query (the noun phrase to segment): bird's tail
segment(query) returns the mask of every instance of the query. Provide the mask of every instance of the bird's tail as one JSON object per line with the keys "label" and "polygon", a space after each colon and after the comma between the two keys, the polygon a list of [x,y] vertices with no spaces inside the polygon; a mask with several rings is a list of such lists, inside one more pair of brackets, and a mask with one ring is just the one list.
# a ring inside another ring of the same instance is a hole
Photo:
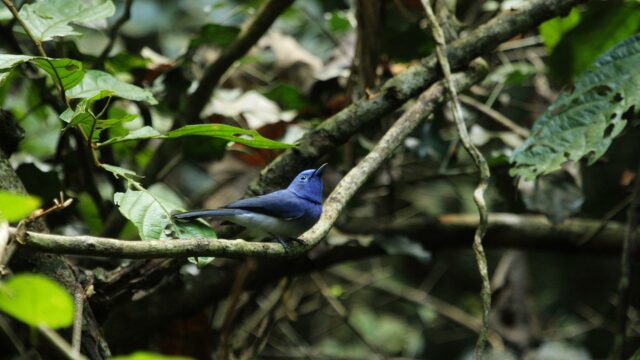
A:
{"label": "bird's tail", "polygon": [[178,213],[172,214],[172,219],[188,219],[204,217],[228,217],[233,216],[238,214],[238,209],[212,209],[210,210],[200,210]]}

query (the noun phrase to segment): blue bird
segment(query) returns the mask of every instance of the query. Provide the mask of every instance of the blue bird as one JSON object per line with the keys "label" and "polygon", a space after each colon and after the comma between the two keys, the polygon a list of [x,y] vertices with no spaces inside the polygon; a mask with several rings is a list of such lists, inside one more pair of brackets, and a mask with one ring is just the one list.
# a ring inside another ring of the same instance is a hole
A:
{"label": "blue bird", "polygon": [[323,184],[321,175],[327,164],[324,164],[318,168],[305,170],[299,173],[286,189],[280,190],[260,196],[238,200],[219,209],[201,210],[172,214],[173,219],[189,219],[203,217],[216,217],[251,229],[255,229],[268,234],[274,238],[288,251],[287,239],[295,239],[313,226],[321,216],[322,210],[322,194]]}

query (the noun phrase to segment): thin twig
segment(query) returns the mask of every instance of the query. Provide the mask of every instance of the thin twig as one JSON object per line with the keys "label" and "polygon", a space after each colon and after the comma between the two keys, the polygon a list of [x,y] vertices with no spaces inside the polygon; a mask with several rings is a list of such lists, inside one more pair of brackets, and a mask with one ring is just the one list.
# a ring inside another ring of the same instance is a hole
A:
{"label": "thin twig", "polygon": [[54,345],[57,350],[67,359],[72,360],[89,360],[81,354],[76,354],[73,350],[70,344],[61,336],[55,331],[47,327],[43,326],[39,326],[38,329],[41,334]]}
{"label": "thin twig", "polygon": [[614,345],[610,357],[612,360],[623,359],[626,339],[628,310],[630,301],[631,277],[631,263],[633,254],[636,249],[636,242],[638,222],[638,216],[640,212],[640,166],[636,172],[636,177],[632,195],[632,201],[628,209],[627,220],[627,229],[622,249],[621,260],[621,273],[618,286],[617,325],[617,332],[614,339]]}
{"label": "thin twig", "polygon": [[121,27],[130,19],[133,0],[126,0],[122,16],[117,19],[112,26],[109,31],[109,39],[107,44],[99,56],[96,60],[95,65],[96,68],[102,68],[106,59],[113,48],[116,40],[117,35]]}
{"label": "thin twig", "polygon": [[611,220],[614,217],[624,210],[633,200],[633,195],[627,197],[620,202],[607,212],[602,219],[600,225],[592,231],[586,234],[581,241],[580,245],[585,245],[592,241],[607,225]]}
{"label": "thin twig", "polygon": [[5,261],[5,255],[7,247],[8,246],[10,237],[9,232],[9,225],[7,221],[0,219],[0,277],[2,277],[6,271],[5,265],[9,260]]}
{"label": "thin twig", "polygon": [[458,96],[462,102],[472,107],[481,112],[518,135],[523,138],[527,138],[529,135],[529,130],[525,128],[520,126],[507,117],[501,113],[493,109],[478,101],[471,97],[462,94]]}
{"label": "thin twig", "polygon": [[4,316],[0,315],[0,327],[6,335],[9,340],[13,345],[16,349],[20,355],[24,355],[26,352],[26,348],[20,338],[13,330],[7,320]]}
{"label": "thin twig", "polygon": [[74,317],[72,337],[72,350],[77,357],[80,353],[81,341],[82,330],[83,316],[83,309],[85,298],[85,292],[81,285],[78,285],[74,297],[75,312]]}
{"label": "thin twig", "polygon": [[488,213],[484,197],[484,193],[489,184],[490,172],[488,165],[482,154],[472,143],[468,134],[461,107],[457,94],[456,88],[451,78],[451,70],[447,55],[447,47],[444,34],[437,21],[429,0],[422,0],[432,31],[433,36],[436,42],[436,54],[450,94],[452,110],[461,143],[472,158],[480,171],[480,181],[474,192],[473,197],[479,211],[480,222],[474,237],[474,243],[473,247],[482,282],[481,296],[483,303],[483,317],[482,328],[479,335],[474,354],[475,359],[482,358],[489,327],[491,300],[491,290],[486,257],[482,243],[483,238],[488,228]]}

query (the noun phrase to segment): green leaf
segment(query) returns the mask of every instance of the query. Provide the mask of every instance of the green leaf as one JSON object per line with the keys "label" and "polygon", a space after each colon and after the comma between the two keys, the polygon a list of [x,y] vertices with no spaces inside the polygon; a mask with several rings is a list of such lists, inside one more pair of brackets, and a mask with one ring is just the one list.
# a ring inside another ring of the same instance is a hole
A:
{"label": "green leaf", "polygon": [[327,23],[327,26],[330,31],[335,34],[343,34],[345,33],[353,28],[349,19],[349,12],[345,10],[337,10],[329,13],[325,14],[325,18]]}
{"label": "green leaf", "polygon": [[539,26],[539,31],[542,38],[543,42],[549,51],[552,51],[565,34],[577,26],[580,21],[581,15],[579,9],[574,7],[566,17],[557,17],[545,22]]}
{"label": "green leaf", "polygon": [[640,3],[627,2],[615,6],[605,3],[598,3],[590,5],[580,20],[579,24],[562,36],[561,40],[556,45],[547,61],[549,65],[551,74],[564,83],[568,83],[583,72],[602,54],[608,49],[640,30]]}
{"label": "green leaf", "polygon": [[[91,133],[91,128],[93,127],[92,137],[91,141],[94,143],[98,141],[102,131],[117,125],[134,120],[138,115],[126,113],[120,117],[108,119],[97,119],[91,109],[95,101],[114,95],[112,91],[102,90],[92,97],[83,99],[77,104],[74,110],[68,109],[60,115],[61,119],[69,124],[69,126],[81,128],[85,134]],[[95,126],[93,125],[95,121]]]}
{"label": "green leaf", "polygon": [[80,61],[64,58],[57,59],[34,56],[24,55],[0,54],[0,86],[15,67],[25,62],[30,62],[39,67],[50,75],[56,83],[61,83],[65,90],[69,90],[81,82],[85,73],[83,65]]}
{"label": "green leaf", "polygon": [[301,110],[309,105],[308,101],[304,98],[298,89],[290,85],[284,84],[277,84],[266,92],[264,95],[269,99],[276,102],[284,109]]}
{"label": "green leaf", "polygon": [[120,178],[137,183],[137,179],[142,176],[136,174],[134,171],[120,167],[103,163],[100,166],[104,169],[112,173],[116,178]]}
{"label": "green leaf", "polygon": [[43,41],[53,40],[56,37],[62,37],[70,35],[81,35],[68,24],[73,23],[87,23],[113,16],[115,12],[115,5],[109,0],[96,0],[92,1],[78,0],[39,0],[31,4],[26,4],[20,9],[19,14],[36,40]]}
{"label": "green leaf", "polygon": [[145,126],[143,127],[132,131],[126,135],[112,138],[104,142],[99,144],[99,146],[109,145],[115,143],[126,141],[147,139],[158,138],[164,138],[164,135],[157,130],[149,126]]}
{"label": "green leaf", "polygon": [[40,206],[40,201],[38,198],[27,195],[18,194],[0,191],[0,219],[4,219],[10,222],[15,222],[21,220],[29,215]]}
{"label": "green leaf", "polygon": [[190,360],[193,359],[189,357],[177,356],[171,356],[152,353],[148,352],[139,351],[133,353],[129,355],[124,355],[112,357],[111,360]]}
{"label": "green leaf", "polygon": [[5,282],[0,284],[0,310],[31,326],[38,326],[43,325],[55,329],[69,326],[73,323],[74,311],[74,305],[71,297],[62,286],[46,277],[35,274],[19,274],[13,276]]}
{"label": "green leaf", "polygon": [[530,136],[512,155],[511,161],[514,165],[510,171],[511,176],[521,176],[527,179],[533,179],[539,175],[549,173],[560,168],[563,163],[570,160],[576,161],[587,156],[590,165],[603,155],[613,140],[624,128],[628,122],[622,115],[633,106],[640,103],[640,33],[614,47],[598,59],[589,70],[578,79],[573,92],[562,94],[535,123]]}
{"label": "green leaf", "polygon": [[110,74],[96,70],[88,70],[85,75],[80,84],[67,92],[67,96],[74,98],[93,98],[97,96],[102,92],[107,91],[113,96],[135,101],[144,101],[152,105],[157,104],[157,101],[148,90],[120,81]]}
{"label": "green leaf", "polygon": [[169,188],[161,184],[155,184],[148,189],[128,190],[124,193],[116,193],[113,200],[119,208],[120,212],[138,228],[140,238],[144,240],[151,240],[177,238],[216,238],[215,232],[203,223],[198,222],[184,223],[172,223],[171,218],[171,213],[177,210],[184,210],[184,205],[178,196]]}
{"label": "green leaf", "polygon": [[189,47],[191,48],[195,48],[205,44],[212,44],[222,48],[228,47],[237,37],[241,30],[238,27],[215,24],[206,24],[201,29],[199,35],[192,40]]}
{"label": "green leaf", "polygon": [[291,145],[271,140],[260,135],[256,130],[244,129],[223,124],[200,124],[198,125],[188,125],[164,134],[148,126],[139,129],[132,132],[125,136],[111,138],[107,141],[98,145],[102,146],[124,141],[137,140],[154,138],[169,139],[173,139],[191,136],[205,136],[239,143],[256,148],[275,149],[287,149],[293,147]]}
{"label": "green leaf", "polygon": [[287,149],[293,146],[262,137],[256,130],[250,129],[245,129],[223,124],[200,124],[198,125],[188,125],[172,131],[166,134],[167,138],[178,138],[188,136],[205,136],[227,140],[257,148],[276,149]]}

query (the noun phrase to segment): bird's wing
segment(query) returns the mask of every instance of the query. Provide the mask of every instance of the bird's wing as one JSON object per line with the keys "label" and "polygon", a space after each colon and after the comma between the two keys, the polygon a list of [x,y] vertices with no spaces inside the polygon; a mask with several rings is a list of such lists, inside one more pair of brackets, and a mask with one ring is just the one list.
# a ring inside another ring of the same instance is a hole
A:
{"label": "bird's wing", "polygon": [[232,209],[238,209],[247,210],[284,219],[293,220],[301,217],[305,214],[306,208],[309,204],[306,200],[300,198],[291,192],[285,189],[257,197],[242,199],[225,206],[225,208]]}

